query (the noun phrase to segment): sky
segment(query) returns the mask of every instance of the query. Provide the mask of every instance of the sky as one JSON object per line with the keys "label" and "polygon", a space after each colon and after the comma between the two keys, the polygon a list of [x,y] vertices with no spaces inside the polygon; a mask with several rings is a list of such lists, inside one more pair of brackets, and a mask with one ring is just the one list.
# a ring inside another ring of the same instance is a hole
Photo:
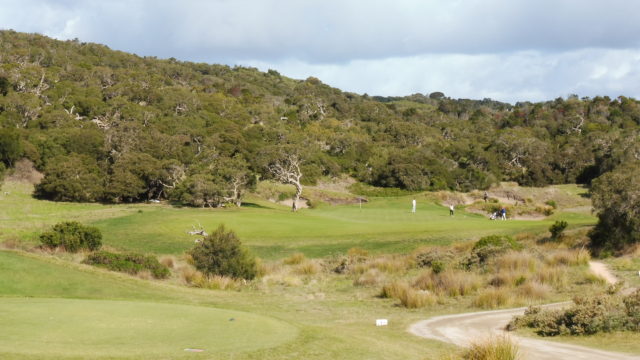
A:
{"label": "sky", "polygon": [[140,55],[219,64],[252,66],[264,71],[274,69],[286,76],[302,79],[313,76],[330,85],[346,91],[372,95],[399,96],[440,91],[453,98],[492,99],[514,103],[518,101],[543,101],[576,94],[581,97],[603,95],[640,97],[640,1],[628,0],[255,0],[0,0],[0,28],[46,35],[58,39],[73,39],[104,44],[111,48]]}

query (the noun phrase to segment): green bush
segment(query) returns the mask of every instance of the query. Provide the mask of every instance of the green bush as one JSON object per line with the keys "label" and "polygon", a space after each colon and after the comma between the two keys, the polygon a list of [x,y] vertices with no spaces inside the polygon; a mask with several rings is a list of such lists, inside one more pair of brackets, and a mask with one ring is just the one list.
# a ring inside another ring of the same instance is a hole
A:
{"label": "green bush", "polygon": [[589,335],[601,332],[607,332],[627,330],[638,331],[640,324],[640,290],[625,296],[614,294],[601,294],[578,298],[574,298],[574,305],[564,310],[544,310],[538,307],[530,307],[523,316],[515,317],[508,326],[511,331],[520,327],[527,327],[535,329],[537,334],[544,336],[569,335]]}
{"label": "green bush", "polygon": [[517,250],[523,247],[515,241],[512,237],[505,235],[490,235],[484,237],[477,241],[474,245],[473,250],[477,250],[488,247],[495,247],[509,249]]}
{"label": "green bush", "polygon": [[568,224],[566,221],[562,220],[561,221],[557,221],[553,224],[550,226],[549,230],[551,234],[551,239],[555,241],[556,241],[562,238],[564,230],[567,228]]}
{"label": "green bush", "polygon": [[64,222],[54,225],[52,229],[40,235],[40,241],[45,247],[52,248],[63,248],[69,252],[76,252],[82,249],[85,249],[93,251],[99,249],[101,246],[102,234],[98,228],[83,225],[77,222]]}
{"label": "green bush", "polygon": [[162,279],[167,278],[170,274],[169,269],[158,261],[156,257],[149,255],[145,255],[133,253],[121,254],[104,251],[100,251],[91,254],[85,259],[84,263],[106,268],[110,270],[132,274],[134,275],[146,270],[150,272],[154,278]]}
{"label": "green bush", "polygon": [[552,200],[548,200],[544,203],[549,206],[550,206],[554,209],[557,209],[557,205],[556,201]]}
{"label": "green bush", "polygon": [[226,231],[224,225],[220,225],[216,231],[206,237],[189,252],[194,261],[196,268],[204,273],[209,274],[227,276],[235,278],[252,279],[256,276],[257,268],[255,259],[242,245],[236,234],[232,231]]}
{"label": "green bush", "polygon": [[482,238],[475,243],[469,255],[462,261],[461,265],[468,269],[474,266],[485,264],[488,260],[509,250],[518,250],[522,249],[522,245],[516,242],[512,237],[505,235],[490,235]]}

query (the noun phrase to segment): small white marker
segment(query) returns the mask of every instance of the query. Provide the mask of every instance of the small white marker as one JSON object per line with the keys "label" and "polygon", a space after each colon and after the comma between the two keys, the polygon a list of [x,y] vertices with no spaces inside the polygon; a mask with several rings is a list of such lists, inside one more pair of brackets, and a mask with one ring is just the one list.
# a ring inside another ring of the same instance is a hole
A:
{"label": "small white marker", "polygon": [[377,319],[376,322],[376,326],[387,326],[388,324],[388,320],[386,319]]}

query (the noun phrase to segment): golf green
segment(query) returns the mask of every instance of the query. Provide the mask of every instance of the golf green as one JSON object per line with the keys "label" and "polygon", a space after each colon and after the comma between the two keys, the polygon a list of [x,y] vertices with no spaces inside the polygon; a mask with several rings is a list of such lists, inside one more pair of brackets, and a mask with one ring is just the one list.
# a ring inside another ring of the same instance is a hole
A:
{"label": "golf green", "polygon": [[35,358],[46,357],[60,358],[71,357],[92,358],[122,356],[137,358],[171,358],[197,349],[207,355],[236,353],[277,346],[294,338],[297,334],[297,329],[281,321],[248,313],[204,307],[157,303],[121,301],[19,298],[0,298],[0,354],[24,355]]}

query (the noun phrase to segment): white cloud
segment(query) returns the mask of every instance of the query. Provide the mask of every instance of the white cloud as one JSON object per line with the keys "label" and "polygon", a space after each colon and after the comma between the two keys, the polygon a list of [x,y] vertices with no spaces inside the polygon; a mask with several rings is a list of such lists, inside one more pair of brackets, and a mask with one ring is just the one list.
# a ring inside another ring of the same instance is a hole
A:
{"label": "white cloud", "polygon": [[263,70],[277,69],[283,74],[297,78],[316,77],[331,85],[347,91],[389,96],[410,94],[418,92],[427,94],[434,91],[442,91],[449,97],[479,99],[487,97],[507,102],[546,100],[575,93],[584,96],[608,95],[614,97],[621,95],[640,97],[640,90],[636,87],[640,80],[640,50],[581,49],[557,54],[531,51],[496,54],[467,55],[459,54],[437,54],[377,60],[356,60],[343,65],[310,64],[296,60],[276,62],[245,61],[245,65],[258,67]]}
{"label": "white cloud", "polygon": [[106,44],[112,48],[140,54],[214,63],[242,63],[274,68],[287,75],[303,78],[313,75],[334,86],[361,93],[395,95],[440,90],[451,96],[475,98],[490,97],[503,100],[541,100],[572,93],[581,94],[636,95],[640,23],[636,16],[640,11],[640,2],[621,0],[598,1],[566,0],[397,0],[211,0],[154,1],[150,0],[0,0],[0,26],[26,32],[37,32],[61,39],[73,38]]}

